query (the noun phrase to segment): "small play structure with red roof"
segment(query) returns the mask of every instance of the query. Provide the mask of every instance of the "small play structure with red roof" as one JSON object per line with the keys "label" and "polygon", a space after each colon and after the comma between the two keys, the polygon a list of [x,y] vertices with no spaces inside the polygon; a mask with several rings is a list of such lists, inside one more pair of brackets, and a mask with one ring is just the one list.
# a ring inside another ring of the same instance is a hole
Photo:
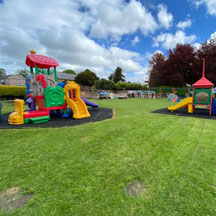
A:
{"label": "small play structure with red roof", "polygon": [[172,112],[176,110],[185,106],[188,108],[188,113],[193,113],[195,109],[196,106],[205,106],[208,110],[209,108],[209,115],[214,114],[216,114],[216,101],[214,97],[213,99],[213,90],[214,84],[209,81],[205,76],[205,59],[203,59],[203,69],[202,78],[193,84],[193,93],[192,97],[189,97],[185,99],[179,103],[174,106],[168,107],[168,111],[169,110]]}
{"label": "small play structure with red roof", "polygon": [[30,73],[31,75],[27,77],[26,82],[27,89],[26,94],[27,98],[26,103],[27,101],[29,107],[28,111],[24,111],[24,101],[17,98],[14,102],[15,107],[15,111],[9,115],[8,122],[9,124],[13,124],[36,123],[47,122],[50,118],[50,113],[55,112],[53,111],[63,112],[62,117],[68,117],[68,107],[70,108],[73,114],[73,118],[77,119],[86,118],[90,117],[90,112],[89,114],[86,104],[95,108],[99,106],[81,97],[80,96],[80,87],[75,82],[71,81],[64,83],[57,83],[58,80],[57,75],[56,68],[59,64],[56,60],[50,57],[45,56],[36,54],[34,51],[29,51],[32,53],[27,55],[26,59],[26,63],[30,68]]}

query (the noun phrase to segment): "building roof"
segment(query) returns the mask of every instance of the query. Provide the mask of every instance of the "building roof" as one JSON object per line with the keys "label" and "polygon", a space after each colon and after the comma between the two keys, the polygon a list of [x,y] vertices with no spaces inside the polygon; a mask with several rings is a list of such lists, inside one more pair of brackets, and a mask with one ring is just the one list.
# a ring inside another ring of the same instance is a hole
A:
{"label": "building roof", "polygon": [[67,73],[57,72],[57,75],[58,79],[67,80],[74,80],[76,76],[75,74],[71,74]]}
{"label": "building roof", "polygon": [[25,80],[25,77],[21,76],[23,75],[15,74],[11,74],[13,75],[8,75],[8,79],[12,77],[18,77],[16,76],[20,77],[20,78]]}
{"label": "building roof", "polygon": [[40,68],[45,69],[49,69],[51,67],[55,67],[59,65],[57,61],[54,59],[50,57],[45,56],[36,54],[28,54],[26,58],[26,65],[30,66],[28,67],[33,67],[38,66]]}
{"label": "building roof", "polygon": [[9,74],[11,75],[0,76],[1,81],[3,79],[8,79],[12,77],[17,76],[23,79],[24,79],[26,78],[21,75],[17,74]]}

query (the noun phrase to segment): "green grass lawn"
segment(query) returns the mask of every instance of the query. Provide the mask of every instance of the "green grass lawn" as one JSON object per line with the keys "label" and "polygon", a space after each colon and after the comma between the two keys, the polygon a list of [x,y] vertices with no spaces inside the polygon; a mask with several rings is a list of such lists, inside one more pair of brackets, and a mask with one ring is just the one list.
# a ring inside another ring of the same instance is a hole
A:
{"label": "green grass lawn", "polygon": [[[155,114],[149,112],[171,105],[163,99],[129,99],[125,100],[97,100],[101,107],[114,108],[116,113],[114,119],[71,127],[60,128],[0,130],[0,191],[15,186],[21,187],[23,194],[35,194],[24,207],[9,213],[0,210],[0,215],[33,215],[37,216],[42,215],[50,216],[89,215],[135,215],[148,216],[161,215],[165,216],[174,215],[216,215],[216,120],[211,120]],[[125,189],[129,184],[136,181],[142,181],[145,189],[137,196],[128,196]],[[12,108],[4,104],[3,113]]]}

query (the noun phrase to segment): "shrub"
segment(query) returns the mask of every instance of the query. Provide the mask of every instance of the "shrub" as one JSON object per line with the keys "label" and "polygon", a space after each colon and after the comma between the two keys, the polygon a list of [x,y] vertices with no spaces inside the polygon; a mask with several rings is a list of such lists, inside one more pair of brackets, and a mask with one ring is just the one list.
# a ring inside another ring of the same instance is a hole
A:
{"label": "shrub", "polygon": [[150,89],[156,92],[156,93],[160,93],[160,88],[161,90],[164,94],[169,93],[169,94],[172,93],[172,89],[175,89],[177,93],[176,94],[181,97],[185,97],[185,93],[186,94],[188,93],[188,89],[192,90],[192,88],[190,87],[179,87],[175,88],[177,87],[159,86],[161,87],[153,87]]}
{"label": "shrub", "polygon": [[118,82],[115,84],[115,88],[118,90],[146,90],[148,89],[146,85],[144,85],[137,83],[122,82]]}
{"label": "shrub", "polygon": [[113,81],[111,81],[104,79],[100,79],[102,80],[97,80],[95,83],[96,89],[103,90],[113,90],[115,88],[114,85]]}
{"label": "shrub", "polygon": [[76,83],[88,86],[93,86],[95,82],[95,81],[99,79],[94,72],[89,71],[91,70],[86,69],[86,70],[80,73],[75,77],[75,81]]}
{"label": "shrub", "polygon": [[24,86],[14,86],[0,85],[0,97],[3,98],[16,98],[14,97],[20,98],[24,98],[26,90],[26,87]]}

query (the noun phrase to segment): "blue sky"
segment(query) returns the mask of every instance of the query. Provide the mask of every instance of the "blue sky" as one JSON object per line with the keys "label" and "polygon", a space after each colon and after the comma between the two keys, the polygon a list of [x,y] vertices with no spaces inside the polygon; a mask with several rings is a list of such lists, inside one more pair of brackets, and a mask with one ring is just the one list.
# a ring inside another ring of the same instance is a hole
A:
{"label": "blue sky", "polygon": [[148,77],[148,61],[155,52],[161,52],[166,55],[168,49],[173,49],[177,43],[189,43],[196,47],[212,37],[216,37],[216,0],[166,0],[162,1],[156,0],[74,0],[36,0],[0,0],[0,68],[5,68],[8,74],[14,73],[17,69],[28,68],[25,65],[25,57],[28,53],[30,49],[35,49],[38,54],[47,55],[56,59],[60,63],[58,70],[72,69],[79,73],[87,68],[93,71],[100,77],[106,78],[119,66],[123,69],[126,76],[126,80],[143,83]]}

